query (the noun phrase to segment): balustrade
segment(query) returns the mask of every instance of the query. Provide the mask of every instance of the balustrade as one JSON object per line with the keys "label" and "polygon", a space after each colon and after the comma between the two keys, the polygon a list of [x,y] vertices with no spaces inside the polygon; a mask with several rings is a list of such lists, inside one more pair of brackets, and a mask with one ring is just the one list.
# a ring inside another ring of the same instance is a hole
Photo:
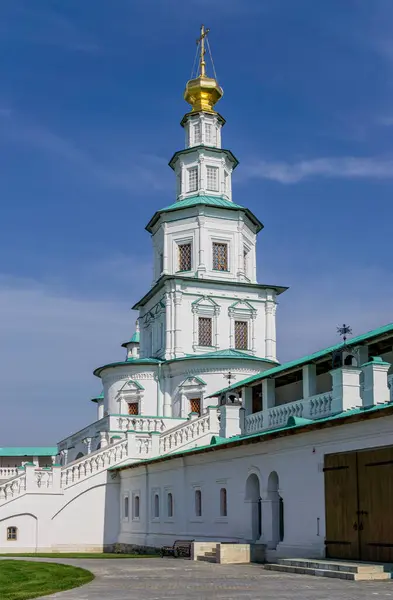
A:
{"label": "balustrade", "polygon": [[0,479],[9,479],[15,477],[19,474],[19,471],[18,467],[0,467]]}
{"label": "balustrade", "polygon": [[26,489],[26,474],[24,471],[23,473],[15,477],[0,485],[0,502],[5,502],[18,496],[23,493]]}
{"label": "balustrade", "polygon": [[217,414],[217,410],[209,408],[207,413],[205,413],[197,419],[192,420],[181,424],[167,433],[161,436],[160,441],[160,454],[169,452],[178,448],[208,433],[218,434],[219,428]]}
{"label": "balustrade", "polygon": [[165,431],[167,427],[164,419],[160,418],[150,417],[133,417],[121,417],[117,418],[117,428],[122,431],[126,431],[131,430],[138,432],[158,432],[160,433]]}

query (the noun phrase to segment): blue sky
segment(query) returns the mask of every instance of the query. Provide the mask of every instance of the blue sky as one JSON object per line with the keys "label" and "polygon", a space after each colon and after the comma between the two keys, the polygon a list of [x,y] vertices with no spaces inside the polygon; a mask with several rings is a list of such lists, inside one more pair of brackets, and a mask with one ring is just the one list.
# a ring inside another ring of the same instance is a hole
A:
{"label": "blue sky", "polygon": [[223,133],[224,146],[232,150],[240,162],[234,178],[234,201],[249,207],[266,224],[258,243],[259,282],[291,286],[281,300],[277,316],[280,360],[287,360],[337,341],[336,326],[344,321],[351,323],[355,335],[392,320],[393,129],[393,3],[389,0],[189,0],[114,0],[3,0],[0,5],[0,194],[1,200],[0,243],[1,445],[51,444],[95,419],[94,405],[88,399],[101,389],[91,371],[97,366],[124,357],[120,343],[133,332],[135,315],[129,308],[151,286],[151,245],[144,227],[155,210],[174,201],[174,178],[166,162],[183,144],[183,133],[179,123],[187,108],[181,96],[192,67],[200,22],[211,28],[211,45],[218,77],[226,93],[218,108],[228,122]]}

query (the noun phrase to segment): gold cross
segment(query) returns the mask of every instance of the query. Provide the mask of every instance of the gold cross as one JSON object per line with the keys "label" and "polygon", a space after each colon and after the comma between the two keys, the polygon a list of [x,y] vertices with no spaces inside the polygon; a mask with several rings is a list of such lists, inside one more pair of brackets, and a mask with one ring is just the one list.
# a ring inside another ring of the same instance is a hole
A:
{"label": "gold cross", "polygon": [[205,38],[209,32],[211,30],[209,29],[205,29],[204,25],[202,23],[201,27],[200,36],[196,41],[196,43],[201,45],[200,54],[200,76],[205,78],[206,74],[206,65],[205,58],[204,60],[206,50],[205,49]]}

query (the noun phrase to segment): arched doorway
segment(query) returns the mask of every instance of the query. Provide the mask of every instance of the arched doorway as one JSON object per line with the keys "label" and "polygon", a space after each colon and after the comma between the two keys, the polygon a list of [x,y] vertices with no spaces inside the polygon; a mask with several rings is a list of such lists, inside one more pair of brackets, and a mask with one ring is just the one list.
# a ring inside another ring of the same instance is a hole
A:
{"label": "arched doorway", "polygon": [[271,540],[268,541],[268,547],[272,549],[276,549],[278,544],[284,539],[284,504],[279,492],[279,478],[277,473],[274,471],[270,473],[268,480],[268,503],[270,507],[269,513],[271,514]]}
{"label": "arched doorway", "polygon": [[255,473],[251,473],[246,482],[245,501],[249,503],[249,517],[251,525],[251,540],[254,542],[260,539],[262,531],[261,508],[260,482],[258,477]]}

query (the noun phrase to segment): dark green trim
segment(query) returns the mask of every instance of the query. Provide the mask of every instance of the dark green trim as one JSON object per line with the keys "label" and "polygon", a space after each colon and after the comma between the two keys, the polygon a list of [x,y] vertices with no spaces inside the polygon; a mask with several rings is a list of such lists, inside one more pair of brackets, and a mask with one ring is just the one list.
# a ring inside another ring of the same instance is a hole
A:
{"label": "dark green trim", "polygon": [[202,144],[194,146],[182,150],[176,151],[170,160],[168,164],[174,171],[174,166],[178,157],[185,154],[195,153],[193,152],[200,150],[206,151],[207,150],[212,152],[216,154],[225,154],[233,163],[233,170],[238,166],[239,162],[238,160],[230,150]]}

